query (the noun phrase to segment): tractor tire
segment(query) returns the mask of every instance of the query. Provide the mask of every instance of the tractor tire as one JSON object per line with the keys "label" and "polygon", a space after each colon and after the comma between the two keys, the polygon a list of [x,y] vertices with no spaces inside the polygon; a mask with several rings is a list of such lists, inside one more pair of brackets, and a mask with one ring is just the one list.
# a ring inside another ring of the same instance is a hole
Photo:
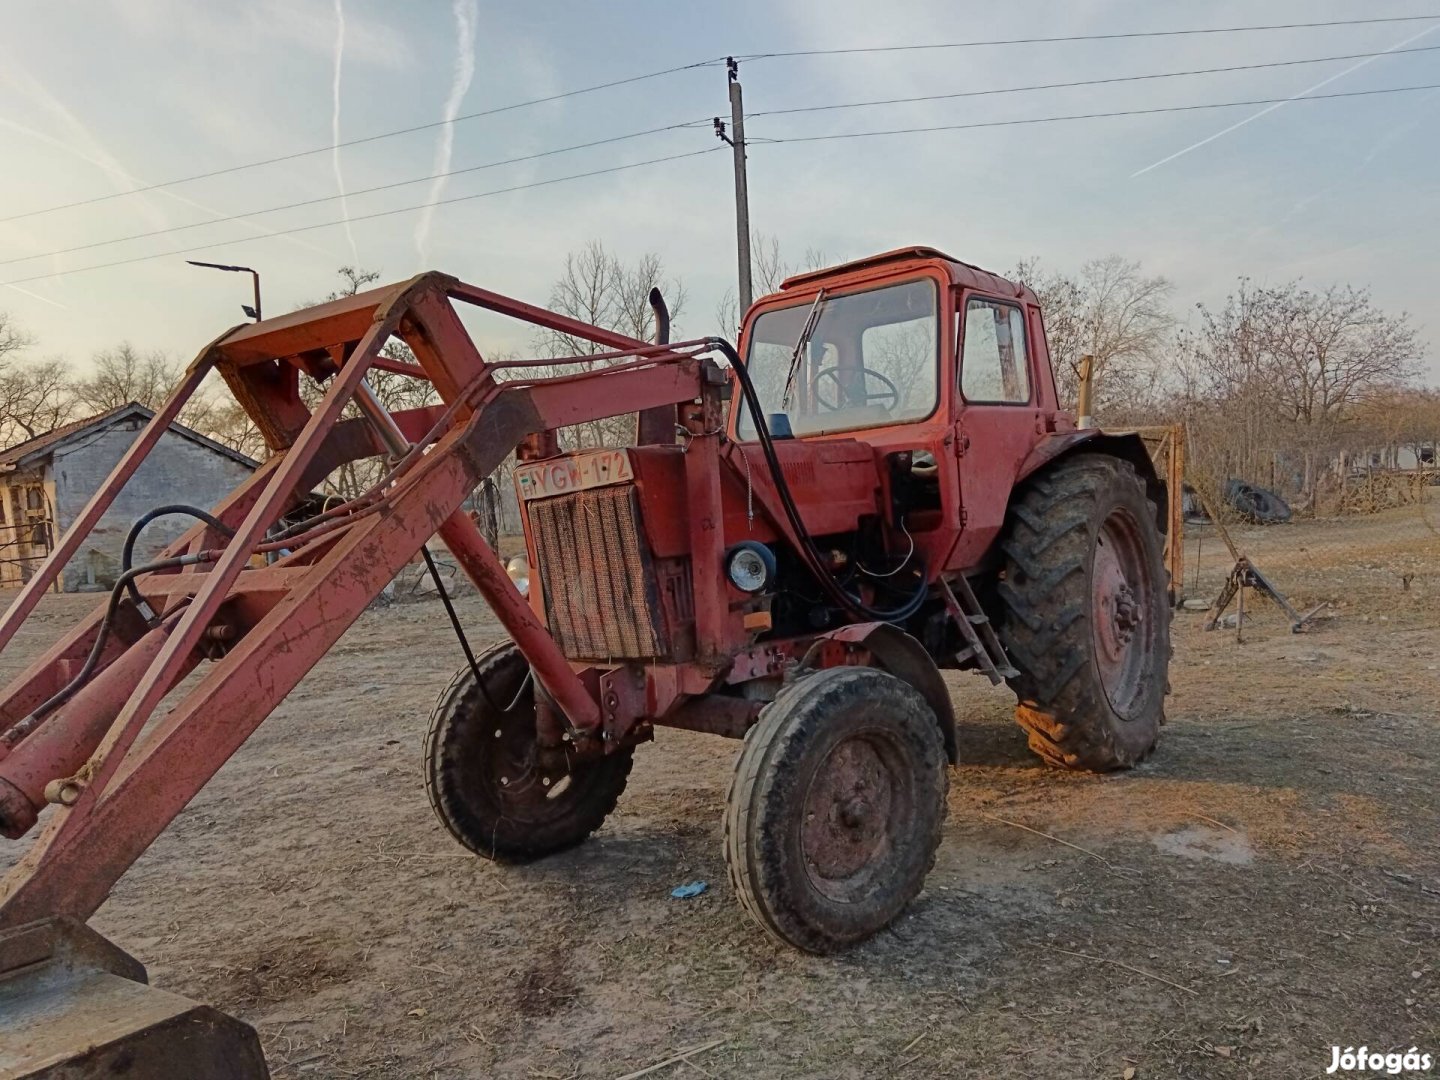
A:
{"label": "tractor tire", "polygon": [[746,736],[727,799],[723,841],[731,884],[743,907],[776,940],[815,954],[833,953],[872,935],[890,923],[920,891],[934,862],[946,808],[948,773],[943,740],[932,709],[918,692],[896,677],[872,668],[843,667],[819,671],[784,688]]}
{"label": "tractor tire", "polygon": [[498,862],[523,863],[578,845],[603,823],[625,788],[634,752],[627,748],[597,760],[578,762],[568,771],[542,769],[535,757],[534,691],[528,665],[513,643],[507,642],[485,653],[478,662],[483,691],[469,667],[462,668],[441,695],[431,715],[424,757],[426,789],[434,812],[457,841],[476,854]]}
{"label": "tractor tire", "polygon": [[1170,653],[1168,584],[1155,505],[1148,499],[1145,484],[1128,461],[1108,455],[1082,454],[1065,459],[1029,483],[1013,502],[1004,540],[1005,575],[997,590],[1003,607],[998,631],[1018,676],[1008,680],[1018,697],[1017,720],[1027,732],[1030,748],[1048,764],[1069,769],[1104,771],[1133,767],[1153,750],[1163,721]]}

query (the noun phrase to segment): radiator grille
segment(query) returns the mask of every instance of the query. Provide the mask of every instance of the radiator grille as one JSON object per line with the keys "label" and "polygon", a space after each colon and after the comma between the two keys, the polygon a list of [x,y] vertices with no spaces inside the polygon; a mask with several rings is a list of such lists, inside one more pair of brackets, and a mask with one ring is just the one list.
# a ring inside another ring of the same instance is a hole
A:
{"label": "radiator grille", "polygon": [[637,494],[632,485],[592,489],[528,502],[527,509],[536,548],[547,619],[552,634],[568,658],[597,660],[660,658],[669,652],[648,550],[643,540]]}

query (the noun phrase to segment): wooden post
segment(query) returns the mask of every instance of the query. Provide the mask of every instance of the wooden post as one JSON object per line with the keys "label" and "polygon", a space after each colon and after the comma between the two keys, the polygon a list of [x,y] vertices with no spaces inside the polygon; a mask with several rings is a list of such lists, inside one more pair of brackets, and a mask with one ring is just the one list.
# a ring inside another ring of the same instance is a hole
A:
{"label": "wooden post", "polygon": [[1092,389],[1094,358],[1090,353],[1080,356],[1078,368],[1079,382],[1077,401],[1077,423],[1079,428],[1084,429],[1096,427],[1092,411]]}

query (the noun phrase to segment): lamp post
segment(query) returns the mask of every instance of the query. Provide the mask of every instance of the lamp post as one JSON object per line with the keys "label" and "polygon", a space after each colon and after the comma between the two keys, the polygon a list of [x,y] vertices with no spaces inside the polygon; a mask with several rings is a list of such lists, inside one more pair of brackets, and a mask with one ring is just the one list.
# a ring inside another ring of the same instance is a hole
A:
{"label": "lamp post", "polygon": [[188,264],[199,267],[210,268],[230,272],[241,272],[251,274],[253,279],[253,294],[254,300],[253,307],[248,305],[242,305],[242,310],[257,322],[261,320],[262,314],[259,272],[250,267],[230,265],[191,260],[187,260]]}

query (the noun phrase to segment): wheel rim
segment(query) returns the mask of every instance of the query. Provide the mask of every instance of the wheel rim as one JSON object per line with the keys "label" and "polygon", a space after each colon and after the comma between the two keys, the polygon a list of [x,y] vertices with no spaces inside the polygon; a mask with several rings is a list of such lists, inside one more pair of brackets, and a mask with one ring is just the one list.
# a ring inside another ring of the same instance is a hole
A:
{"label": "wheel rim", "polygon": [[[506,816],[528,823],[539,823],[564,812],[564,793],[574,790],[577,777],[561,769],[543,768],[537,758],[537,745],[535,737],[533,691],[529,691],[509,711],[494,717],[490,750],[477,765],[477,777]],[[503,700],[516,692],[518,682],[490,690]]]}
{"label": "wheel rim", "polygon": [[1104,689],[1113,711],[1126,720],[1143,694],[1143,681],[1148,670],[1153,637],[1150,604],[1154,591],[1142,531],[1138,523],[1128,512],[1117,510],[1106,519],[1097,536],[1092,573],[1092,621],[1096,661]]}
{"label": "wheel rim", "polygon": [[862,896],[878,869],[887,863],[896,846],[895,830],[904,827],[906,794],[903,760],[892,743],[873,732],[850,737],[832,747],[815,770],[805,797],[801,835],[802,856],[808,878],[816,891],[837,902],[853,902]]}

